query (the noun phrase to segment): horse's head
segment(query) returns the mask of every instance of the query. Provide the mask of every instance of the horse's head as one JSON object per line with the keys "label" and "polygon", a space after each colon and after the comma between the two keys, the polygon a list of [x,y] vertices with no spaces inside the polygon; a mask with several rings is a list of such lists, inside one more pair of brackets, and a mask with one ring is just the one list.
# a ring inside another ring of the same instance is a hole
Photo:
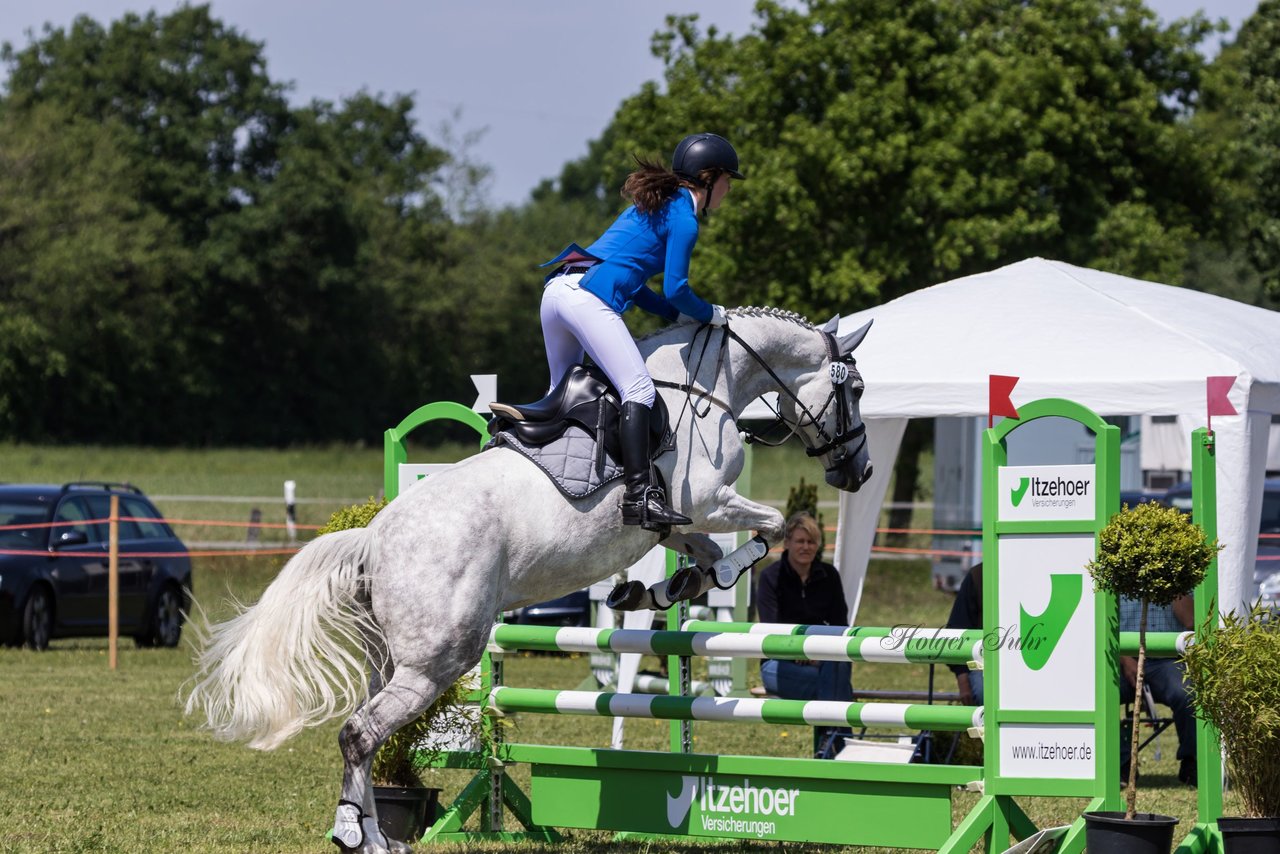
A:
{"label": "horse's head", "polygon": [[826,348],[826,357],[818,371],[797,390],[793,400],[784,394],[779,397],[780,414],[805,441],[808,456],[820,457],[825,469],[825,480],[829,485],[845,491],[857,492],[873,473],[866,438],[866,429],[861,417],[859,403],[864,390],[864,384],[852,354],[870,329],[871,322],[842,337],[837,335],[838,315],[820,329]]}

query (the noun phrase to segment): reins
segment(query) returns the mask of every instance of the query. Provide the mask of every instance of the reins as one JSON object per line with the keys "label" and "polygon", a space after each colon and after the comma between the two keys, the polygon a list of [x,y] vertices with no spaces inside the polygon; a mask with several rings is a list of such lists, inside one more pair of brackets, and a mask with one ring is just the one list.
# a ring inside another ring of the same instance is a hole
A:
{"label": "reins", "polygon": [[[776,419],[761,432],[767,432],[780,422],[787,427],[790,435],[797,435],[805,445],[807,457],[819,457],[857,438],[863,439],[856,452],[866,443],[864,423],[850,429],[853,418],[848,398],[841,390],[856,363],[851,356],[842,357],[832,334],[822,332],[830,363],[832,390],[816,417],[781,379],[767,362],[726,323],[718,350],[715,377],[719,375],[730,338],[741,346],[774,381],[782,394],[786,395],[815,429],[822,440],[821,445],[811,446],[806,436],[798,431],[807,423],[801,418],[793,425],[782,415],[780,407],[769,407]],[[694,342],[704,327],[708,332],[695,364],[691,367],[686,384],[654,379],[654,385],[685,392],[685,401],[680,414],[673,423],[678,423],[686,409],[691,409],[696,418],[705,418],[713,404],[729,413],[747,443],[775,447],[786,441],[788,436],[770,444],[758,434],[741,426],[729,405],[714,396],[711,390],[700,389],[691,382],[699,372],[711,339],[711,326],[703,326],[694,332]],[[828,434],[818,417],[823,416],[834,401],[836,405],[836,431],[834,436]],[[695,397],[708,404],[700,413]]]}

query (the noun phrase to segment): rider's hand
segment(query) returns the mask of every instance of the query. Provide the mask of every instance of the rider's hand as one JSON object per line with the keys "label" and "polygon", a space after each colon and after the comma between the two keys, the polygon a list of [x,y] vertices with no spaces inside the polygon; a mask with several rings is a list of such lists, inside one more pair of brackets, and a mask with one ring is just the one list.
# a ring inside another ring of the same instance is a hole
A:
{"label": "rider's hand", "polygon": [[719,305],[712,305],[712,315],[708,322],[710,325],[719,327],[727,325],[727,316],[725,308]]}

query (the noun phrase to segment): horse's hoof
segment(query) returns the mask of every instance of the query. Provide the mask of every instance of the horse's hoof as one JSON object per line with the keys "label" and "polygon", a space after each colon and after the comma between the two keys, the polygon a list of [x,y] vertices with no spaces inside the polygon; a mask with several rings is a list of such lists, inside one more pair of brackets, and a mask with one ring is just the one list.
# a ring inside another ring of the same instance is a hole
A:
{"label": "horse's hoof", "polygon": [[413,850],[411,846],[405,842],[388,838],[388,846],[390,854],[413,854]]}
{"label": "horse's hoof", "polygon": [[648,607],[649,592],[646,586],[638,581],[630,581],[618,585],[611,591],[605,601],[606,607],[616,611],[631,611],[640,610]]}

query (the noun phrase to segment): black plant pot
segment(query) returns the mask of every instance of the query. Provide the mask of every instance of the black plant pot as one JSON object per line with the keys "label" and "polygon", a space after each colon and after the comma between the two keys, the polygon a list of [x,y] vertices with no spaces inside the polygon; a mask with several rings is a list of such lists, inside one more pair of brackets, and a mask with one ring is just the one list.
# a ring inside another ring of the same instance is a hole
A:
{"label": "black plant pot", "polygon": [[1280,818],[1235,818],[1223,817],[1218,820],[1218,827],[1222,834],[1225,854],[1280,854]]}
{"label": "black plant pot", "polygon": [[1091,854],[1169,854],[1172,844],[1174,827],[1178,822],[1177,818],[1150,813],[1136,813],[1133,820],[1125,820],[1125,812],[1099,811],[1083,813],[1086,824],[1086,850]]}
{"label": "black plant pot", "polygon": [[388,838],[408,843],[417,842],[435,820],[440,792],[439,788],[374,786],[374,798],[377,810],[379,827]]}

